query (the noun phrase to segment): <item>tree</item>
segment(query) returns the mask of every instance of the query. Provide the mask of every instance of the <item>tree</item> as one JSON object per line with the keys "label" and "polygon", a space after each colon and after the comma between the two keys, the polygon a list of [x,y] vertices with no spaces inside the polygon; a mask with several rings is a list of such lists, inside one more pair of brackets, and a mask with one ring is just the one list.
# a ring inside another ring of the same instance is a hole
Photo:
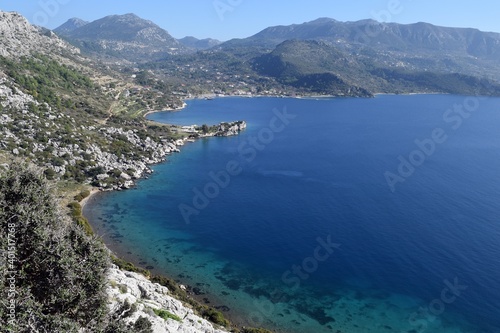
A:
{"label": "tree", "polygon": [[[109,256],[101,241],[94,237],[90,237],[77,225],[73,223],[58,210],[55,200],[42,172],[17,164],[11,166],[9,170],[0,172],[0,251],[3,255],[1,260],[6,260],[6,265],[0,265],[0,299],[10,302],[15,305],[13,311],[4,306],[0,307],[0,331],[5,332],[77,332],[83,328],[95,332],[106,317],[107,313],[105,291],[107,269],[109,265]],[[11,320],[14,313],[16,320]]]}

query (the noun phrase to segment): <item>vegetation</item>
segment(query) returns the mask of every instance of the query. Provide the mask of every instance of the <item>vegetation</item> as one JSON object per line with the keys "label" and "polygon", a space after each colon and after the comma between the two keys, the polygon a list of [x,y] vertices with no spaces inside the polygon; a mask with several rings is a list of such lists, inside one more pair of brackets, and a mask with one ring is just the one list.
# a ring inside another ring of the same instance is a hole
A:
{"label": "vegetation", "polygon": [[84,190],[79,193],[79,194],[74,197],[74,199],[76,202],[80,202],[84,199],[88,197],[91,194],[89,190]]}
{"label": "vegetation", "polygon": [[93,231],[91,226],[89,222],[83,215],[82,209],[81,205],[77,202],[73,202],[68,205],[68,208],[70,208],[70,215],[75,223],[81,227],[89,236],[93,235]]}
{"label": "vegetation", "polygon": [[[109,105],[109,101],[101,91],[99,86],[95,85],[88,76],[84,75],[78,70],[62,64],[41,54],[28,57],[22,57],[16,61],[8,59],[4,57],[0,57],[0,66],[15,82],[20,87],[27,93],[31,95],[40,103],[44,103],[58,109],[63,109],[77,113],[74,111],[83,111],[95,117],[104,117],[103,106]],[[35,111],[37,106],[33,106]]]}
{"label": "vegetation", "polygon": [[120,269],[133,272],[142,274],[147,277],[151,275],[149,271],[145,269],[136,266],[132,263],[126,261],[122,259],[112,255],[111,258],[113,264],[117,265]]}
{"label": "vegetation", "polygon": [[[2,300],[11,300],[15,298],[15,306],[12,312],[4,307],[0,307],[0,326],[9,332],[33,332],[37,331],[60,332],[76,332],[82,328],[92,331],[98,331],[106,321],[107,313],[105,291],[106,280],[105,276],[109,263],[107,252],[102,243],[96,237],[90,237],[79,227],[67,220],[58,210],[50,189],[40,171],[20,165],[12,165],[10,169],[0,173],[0,248],[3,253],[7,253],[9,258],[6,265],[0,265],[0,276],[13,278],[10,280],[3,278],[0,284],[0,294]],[[11,320],[10,313],[15,313],[15,320]]]}
{"label": "vegetation", "polygon": [[182,320],[180,317],[165,310],[161,309],[153,309],[154,313],[158,316],[165,320],[171,319],[176,321],[181,322]]}
{"label": "vegetation", "polygon": [[259,328],[242,328],[244,329],[240,332],[243,333],[273,333],[270,331],[265,329]]}

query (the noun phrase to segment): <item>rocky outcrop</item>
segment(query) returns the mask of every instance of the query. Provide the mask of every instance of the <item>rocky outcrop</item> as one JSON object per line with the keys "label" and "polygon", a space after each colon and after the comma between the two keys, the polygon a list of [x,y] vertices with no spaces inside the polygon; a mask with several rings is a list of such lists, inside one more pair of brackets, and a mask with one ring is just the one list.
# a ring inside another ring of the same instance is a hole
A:
{"label": "rocky outcrop", "polygon": [[79,50],[64,41],[48,30],[31,25],[24,17],[17,13],[13,12],[0,12],[0,56],[11,58],[17,58],[35,53],[48,54],[59,54],[63,52],[74,54],[78,54]]}
{"label": "rocky outcrop", "polygon": [[[211,323],[195,314],[193,310],[185,306],[178,300],[170,296],[167,288],[156,283],[152,283],[142,275],[137,273],[123,271],[114,265],[109,272],[109,284],[107,291],[109,302],[109,308],[111,313],[118,314],[123,321],[127,324],[133,324],[141,317],[145,318],[151,322],[153,333],[227,333],[227,331],[217,328]],[[164,318],[160,317],[157,313],[163,313]]]}
{"label": "rocky outcrop", "polygon": [[238,122],[226,123],[221,123],[218,128],[214,136],[231,136],[238,135],[242,130],[246,129],[247,125],[245,121],[236,121]]}

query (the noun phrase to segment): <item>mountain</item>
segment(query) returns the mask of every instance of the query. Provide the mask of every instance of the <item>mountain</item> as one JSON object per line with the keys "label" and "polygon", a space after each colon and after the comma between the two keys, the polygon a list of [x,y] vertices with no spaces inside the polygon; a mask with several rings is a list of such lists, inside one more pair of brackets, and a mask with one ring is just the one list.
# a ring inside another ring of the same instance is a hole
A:
{"label": "mountain", "polygon": [[351,54],[336,46],[323,42],[311,40],[287,40],[276,47],[272,52],[264,54],[251,60],[252,65],[254,70],[262,75],[275,78],[279,82],[308,92],[344,96],[369,96],[374,93],[387,92],[397,93],[410,92],[431,92],[456,93],[474,95],[500,94],[500,85],[496,83],[466,74],[418,71],[395,67],[391,68],[379,63],[376,59],[368,59]]}
{"label": "mountain", "polygon": [[322,18],[314,21],[294,25],[269,27],[250,37],[243,39],[234,39],[220,45],[220,49],[230,50],[253,47],[270,50],[286,40],[313,40],[322,41],[352,54],[357,54],[361,57],[368,58],[387,65],[404,67],[409,70],[430,71],[442,71],[450,73],[461,72],[471,75],[479,75],[494,78],[500,77],[500,33],[484,32],[474,29],[441,27],[426,23],[405,24],[387,23],[382,23],[372,20],[365,20],[354,22],[342,22],[327,18]]}
{"label": "mountain", "polygon": [[75,30],[84,26],[90,22],[86,21],[85,21],[78,18],[71,18],[66,22],[62,25],[55,29],[53,30],[58,34],[63,35],[68,34]]}
{"label": "mountain", "polygon": [[211,48],[221,44],[221,42],[215,39],[208,38],[206,39],[201,39],[201,40],[191,36],[188,36],[178,40],[180,43],[187,47],[197,50],[203,50]]}
{"label": "mountain", "polygon": [[34,53],[45,54],[59,54],[63,53],[70,54],[77,54],[81,51],[65,42],[59,38],[49,30],[31,25],[24,17],[17,13],[13,12],[0,12],[0,56],[7,57],[12,57],[16,58]]}
{"label": "mountain", "polygon": [[134,62],[142,62],[158,60],[173,54],[180,54],[188,52],[187,48],[176,40],[166,31],[150,21],[142,19],[134,14],[126,14],[124,15],[113,15],[91,22],[71,31],[65,31],[63,26],[57,28],[62,36],[75,45],[81,48],[84,52],[96,55],[128,60]]}
{"label": "mountain", "polygon": [[359,87],[361,83],[359,78],[365,77],[364,72],[365,68],[364,64],[357,62],[356,59],[341,51],[322,42],[314,41],[307,41],[289,40],[280,44],[271,52],[253,59],[253,67],[258,73],[276,78],[281,83],[308,90],[317,93],[340,95],[371,96],[368,90]]}
{"label": "mountain", "polygon": [[319,40],[331,43],[369,46],[378,49],[397,51],[409,51],[416,50],[434,53],[439,52],[456,52],[465,53],[473,56],[497,59],[500,54],[500,33],[483,32],[476,29],[441,27],[422,22],[408,25],[393,23],[383,23],[372,20],[364,20],[353,22],[342,22],[327,18],[322,18],[313,21],[295,25],[270,27],[246,39],[228,41],[226,45],[249,43],[274,46],[286,40],[294,39],[305,40]]}

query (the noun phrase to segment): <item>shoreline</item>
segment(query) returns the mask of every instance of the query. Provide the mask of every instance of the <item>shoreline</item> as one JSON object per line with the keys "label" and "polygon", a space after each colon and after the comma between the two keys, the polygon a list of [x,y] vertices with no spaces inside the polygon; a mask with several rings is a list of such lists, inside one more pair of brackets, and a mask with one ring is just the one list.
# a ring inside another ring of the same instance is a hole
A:
{"label": "shoreline", "polygon": [[[89,196],[84,199],[80,203],[83,215],[88,220],[96,236],[101,239],[111,255],[128,262],[132,263],[135,267],[146,270],[155,275],[166,277],[176,282],[179,286],[182,285],[188,286],[190,291],[189,296],[201,304],[208,306],[216,310],[217,303],[224,306],[223,300],[221,300],[215,295],[209,294],[197,295],[192,291],[195,286],[195,282],[187,283],[175,277],[171,273],[161,271],[156,268],[149,269],[140,263],[147,258],[142,258],[133,252],[120,248],[119,244],[114,244],[113,240],[106,237],[101,228],[96,220],[89,219],[88,214],[85,214],[85,208],[95,200],[99,200],[99,195],[114,192],[115,190],[104,191],[97,188],[93,187]],[[233,95],[216,96],[214,95],[202,95],[194,97],[183,99],[183,106],[175,109],[153,110],[146,112],[143,116],[146,120],[155,123],[164,124],[153,120],[148,120],[146,117],[151,114],[162,112],[178,112],[183,110],[188,106],[187,102],[191,100],[201,100],[208,97],[219,98],[269,98],[312,99],[324,99],[349,98],[349,96],[318,95],[298,96],[260,95],[245,96]],[[247,323],[239,322],[236,318],[246,317],[249,313],[238,313],[231,310],[223,312],[225,317],[238,327],[243,327]],[[133,182],[146,180],[147,173],[143,175]],[[166,159],[166,155],[164,159],[161,163],[163,163]],[[128,190],[134,189],[135,185]],[[207,298],[209,302],[206,302]]]}
{"label": "shoreline", "polygon": [[101,193],[102,191],[101,192],[98,188],[92,187],[91,191],[90,189],[90,194],[85,198],[80,201],[80,205],[83,211],[84,208],[87,204],[97,193]]}
{"label": "shoreline", "polygon": [[[148,281],[155,277],[161,277],[173,281],[181,289],[185,291],[188,297],[202,306],[208,307],[222,313],[225,319],[229,320],[231,327],[240,329],[248,326],[249,323],[238,319],[249,317],[247,312],[239,312],[228,305],[223,298],[205,290],[203,293],[199,294],[195,291],[199,288],[196,281],[189,281],[178,276],[173,272],[158,267],[152,263],[145,257],[143,257],[132,250],[121,246],[120,241],[116,241],[106,233],[101,225],[105,222],[89,218],[89,214],[85,212],[85,208],[88,209],[90,205],[99,201],[101,195],[109,194],[115,191],[106,191],[94,190],[86,199],[81,202],[83,215],[88,221],[91,226],[95,236],[100,238],[110,255],[133,265],[139,271],[131,271],[143,275]],[[180,301],[187,307],[192,306],[187,302],[182,300],[174,294],[170,294],[170,296]],[[144,263],[145,261],[154,265],[152,268]],[[262,327],[254,327],[261,329],[267,329]],[[118,268],[123,271],[127,271],[126,269]],[[144,274],[149,271],[149,275]]]}
{"label": "shoreline", "polygon": [[[222,299],[210,293],[196,294],[196,282],[187,283],[176,277],[170,272],[164,271],[157,268],[146,266],[142,264],[147,258],[142,258],[132,252],[122,248],[106,235],[99,224],[97,220],[91,217],[92,214],[88,214],[89,205],[98,200],[100,195],[117,191],[116,189],[104,190],[97,187],[92,187],[88,196],[80,201],[80,205],[82,210],[82,214],[87,220],[95,236],[100,238],[111,256],[130,263],[140,270],[149,271],[151,275],[148,278],[144,273],[140,273],[150,280],[152,276],[164,277],[173,281],[182,289],[186,290],[188,297],[194,300],[202,306],[206,306],[222,313],[226,319],[230,321],[232,327],[244,328],[247,323],[241,322],[236,318],[245,317],[248,313],[239,313],[232,310],[220,310],[220,308],[228,308]],[[174,112],[181,111],[187,107],[186,101],[205,98],[203,97],[195,97],[183,100],[183,106],[175,109],[153,110],[147,112],[142,116],[148,121],[164,125],[165,124],[152,120],[148,120],[146,117],[151,114],[161,112]],[[134,185],[126,190],[131,190],[136,188],[138,181],[147,180],[148,173],[143,173],[140,178],[134,179]],[[148,163],[144,161],[148,167],[165,162],[168,155],[165,155],[161,161],[157,163]],[[210,137],[216,135],[199,135],[199,139]],[[191,141],[186,138],[182,141],[185,143]],[[173,297],[184,303],[180,299],[173,295]],[[242,97],[240,96],[223,96],[226,97]],[[243,121],[244,126],[241,130],[246,127],[246,123]],[[223,98],[221,95],[216,98]],[[270,96],[261,96],[265,98]],[[240,121],[233,123],[242,123]],[[187,307],[190,304],[185,303]]]}
{"label": "shoreline", "polygon": [[[192,97],[182,98],[183,106],[176,108],[167,108],[159,110],[152,110],[148,111],[142,115],[145,118],[151,114],[162,112],[175,112],[184,110],[188,106],[186,101],[199,100],[210,100],[222,98],[263,98],[304,99],[324,99],[347,98],[372,98],[378,95],[400,95],[423,94],[427,93],[414,93],[400,94],[378,93],[374,93],[372,97],[349,96],[329,95],[297,95],[293,96],[285,95],[226,95],[208,94],[204,94]],[[156,121],[145,119],[149,121],[155,122]]]}
{"label": "shoreline", "polygon": [[[176,277],[170,272],[164,272],[155,267],[151,269],[149,269],[140,263],[148,258],[142,258],[131,250],[120,248],[120,244],[116,243],[111,239],[106,237],[102,232],[102,228],[98,225],[99,221],[88,218],[88,214],[85,214],[85,208],[95,200],[100,200],[99,193],[114,192],[113,190],[107,191],[103,191],[93,187],[90,195],[81,201],[81,204],[84,217],[87,218],[97,237],[101,238],[104,244],[111,254],[118,258],[134,264],[138,268],[150,271],[152,275],[163,276],[176,282],[178,286],[183,285],[188,286],[189,296],[200,304],[216,309],[221,305],[225,305],[223,301],[215,295],[211,294],[196,295],[193,290],[196,286],[196,282],[187,283],[178,277]],[[319,98],[327,99],[334,98],[348,98],[350,97],[328,96],[288,97],[272,96],[237,96],[227,95],[215,97],[218,98],[292,98],[290,99],[302,98],[306,99]],[[222,312],[226,318],[230,320],[235,326],[240,327],[246,324],[239,321],[235,318],[245,318],[249,313],[239,313],[231,309],[230,310]],[[184,104],[182,108],[167,110],[148,111],[144,116],[145,117],[150,114],[160,112],[173,112],[182,111],[187,105],[186,101],[200,99],[204,97],[195,97],[184,100]],[[146,180],[147,173],[142,176],[133,182]],[[404,95],[402,94],[378,94],[373,97],[380,95]],[[156,123],[160,123],[153,120],[147,120]],[[403,94],[408,96],[417,94]],[[167,156],[163,159],[162,163],[166,160]],[[206,298],[210,302],[205,302]],[[101,229],[101,233],[97,232]]]}

